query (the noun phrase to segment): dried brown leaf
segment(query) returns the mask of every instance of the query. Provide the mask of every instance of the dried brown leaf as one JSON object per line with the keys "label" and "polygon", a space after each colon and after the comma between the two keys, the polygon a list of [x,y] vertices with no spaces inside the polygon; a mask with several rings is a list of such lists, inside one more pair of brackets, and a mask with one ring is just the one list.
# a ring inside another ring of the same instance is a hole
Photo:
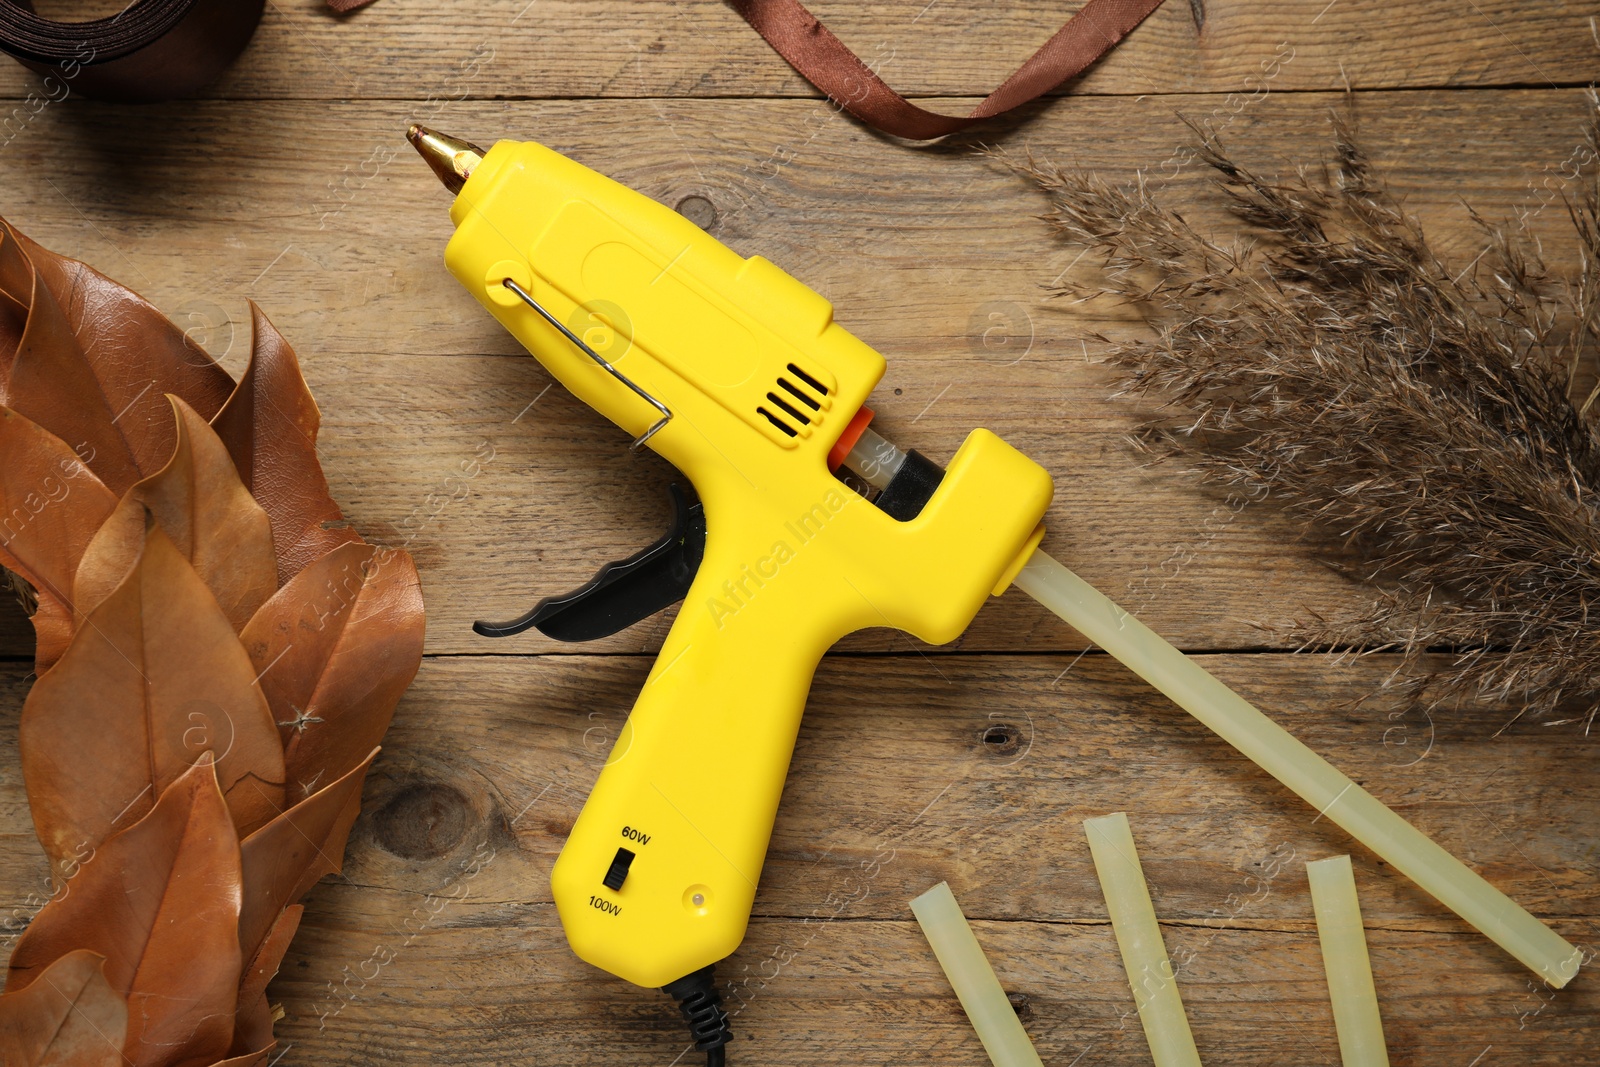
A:
{"label": "dried brown leaf", "polygon": [[[165,466],[173,447],[172,424],[163,395],[176,393],[209,421],[233,389],[232,379],[197,345],[144,299],[81,263],[45,250],[0,220],[0,278],[7,278],[7,289],[28,305],[26,325],[14,348],[0,348],[0,401],[36,422],[74,447],[112,492],[121,494],[137,480]],[[15,290],[27,284],[26,299]]]}
{"label": "dried brown leaf", "polygon": [[128,1004],[112,987],[103,973],[104,956],[81,948],[57,958],[24,989],[0,996],[0,1062],[10,1067],[123,1067],[122,1051],[128,1020]]}
{"label": "dried brown leaf", "polygon": [[[40,676],[23,710],[23,767],[39,836],[59,872],[77,871],[19,941],[0,1008],[0,1049],[6,1039],[6,1007],[51,989],[38,976],[66,951],[101,952],[108,995],[127,996],[127,1063],[165,1067],[264,1067],[272,1048],[273,1009],[264,995],[303,914],[296,901],[322,876],[338,871],[376,745],[420,662],[424,624],[417,575],[408,555],[366,547],[342,519],[316,457],[319,414],[290,347],[253,304],[253,359],[238,388],[208,356],[142,299],[84,266],[40,248],[0,221],[0,405],[0,458],[0,559],[39,589]],[[284,744],[294,752],[296,804],[286,804]],[[54,530],[69,505],[95,513]],[[271,704],[256,679],[263,667],[274,673]],[[54,458],[58,480],[30,487]],[[253,664],[239,634],[247,628],[261,662]]]}
{"label": "dried brown leaf", "polygon": [[280,586],[304,568],[342,544],[361,540],[347,525],[331,496],[315,449],[321,414],[304,380],[292,348],[255,304],[251,304],[254,343],[250,365],[222,410],[211,421],[233,458],[242,480],[270,516]]}
{"label": "dried brown leaf", "polygon": [[70,642],[73,630],[72,590],[74,573],[95,530],[103,523],[115,505],[115,498],[63,441],[9,408],[0,408],[0,562],[30,583],[37,595],[37,607],[32,617],[37,637],[36,670],[43,672],[58,658]]}
{"label": "dried brown leaf", "polygon": [[296,932],[304,910],[301,905],[295,904],[284,909],[244,970],[239,990],[233,1049],[242,1056],[250,1051],[269,1048],[273,1040],[273,1014],[265,989],[279,970],[283,958]]}
{"label": "dried brown leaf", "polygon": [[24,330],[32,288],[33,270],[18,242],[10,239],[8,230],[0,226],[0,365],[8,373]]}
{"label": "dried brown leaf", "polygon": [[91,612],[125,579],[143,547],[146,510],[152,515],[212,593],[237,633],[278,588],[269,519],[241,482],[226,448],[206,421],[178,397],[170,397],[176,428],[174,452],[164,468],[130,488],[90,543],[77,572],[73,589],[76,609],[81,616]]}
{"label": "dried brown leaf", "polygon": [[[0,368],[0,401],[67,441],[117,493],[141,476],[134,454],[116,425],[114,401],[103,393],[92,367],[77,342],[65,311],[35,270],[31,259],[24,263],[29,274],[25,325],[8,365]],[[14,232],[5,227],[0,236],[13,257],[26,257]]]}
{"label": "dried brown leaf", "polygon": [[208,758],[192,766],[164,793],[146,817],[105,842],[68,884],[69,888],[44,907],[19,939],[10,963],[6,991],[24,989],[38,981],[52,962],[75,950],[88,949],[105,957],[105,978],[128,1002],[128,1032],[123,1055],[136,1067],[160,1067],[214,1062],[229,1053],[241,966],[237,929],[241,898],[239,842]]}
{"label": "dried brown leaf", "polygon": [[424,634],[424,610],[416,568],[407,553],[354,542],[335,549],[295,576],[252,619],[240,637],[254,662],[285,747],[287,797],[291,803],[352,769],[383,739],[396,705],[420,666]]}
{"label": "dried brown leaf", "polygon": [[278,732],[255,679],[255,671],[231,626],[191,566],[152,521],[139,562],[120,587],[88,617],[62,659],[36,682],[24,705],[20,736],[23,770],[39,838],[53,862],[64,862],[150,810],[155,798],[205,752],[217,752],[217,773],[241,835],[270,822],[283,805],[283,764]]}
{"label": "dried brown leaf", "polygon": [[340,871],[346,839],[358,813],[365,773],[378,752],[375,748],[355,769],[292,808],[243,841],[241,848],[245,893],[238,928],[238,938],[243,957],[253,958],[286,907],[298,901],[322,877]]}

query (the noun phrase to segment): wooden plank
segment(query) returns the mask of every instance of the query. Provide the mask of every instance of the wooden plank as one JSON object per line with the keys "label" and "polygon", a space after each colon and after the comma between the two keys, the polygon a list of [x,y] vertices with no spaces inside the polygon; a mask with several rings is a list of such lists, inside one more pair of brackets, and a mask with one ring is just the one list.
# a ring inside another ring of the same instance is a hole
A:
{"label": "wooden plank", "polygon": [[[1242,158],[1274,168],[1321,157],[1333,89],[1358,88],[1364,142],[1453,260],[1466,265],[1481,247],[1462,202],[1495,219],[1524,211],[1558,269],[1573,262],[1559,207],[1589,106],[1575,87],[1593,79],[1594,12],[1572,3],[1173,0],[1061,99],[933,150],[886,142],[839,115],[717,0],[504,0],[448,8],[391,0],[339,21],[317,0],[274,0],[251,49],[200,102],[141,108],[29,101],[38,79],[0,64],[0,148],[15,175],[0,210],[34,236],[133,284],[242,368],[247,297],[259,300],[298,347],[325,414],[322,454],[336,493],[365,535],[412,549],[422,565],[430,612],[429,655],[370,780],[345,875],[320,886],[271,996],[284,1007],[282,1064],[667,1063],[685,1051],[680,1025],[663,997],[605,976],[570,955],[549,899],[548,871],[672,614],[570,655],[481,655],[564,651],[536,637],[492,645],[469,634],[471,618],[510,615],[652,538],[665,518],[663,463],[626,456],[616,433],[550,382],[441,270],[446,201],[397,136],[413,120],[479,137],[534,136],[672,205],[694,195],[711,202],[714,232],[744,254],[763,254],[833,298],[840,319],[891,359],[875,402],[885,433],[944,459],[973,425],[988,424],[1046,464],[1059,479],[1048,547],[1188,649],[1224,650],[1283,644],[1255,626],[1363,602],[1269,511],[1235,512],[1177,471],[1140,469],[1121,444],[1135,409],[1113,401],[1082,337],[1132,334],[1136,324],[1054,307],[1038,287],[1074,262],[1031,218],[1043,201],[993,162],[960,150],[982,140],[1127,177],[1141,169],[1185,215],[1214,225],[1176,113],[1219,124]],[[822,664],[748,938],[721,973],[738,1017],[734,1064],[962,1064],[986,1061],[904,905],[932,882],[949,879],[1048,1062],[1086,1066],[1148,1063],[1079,825],[1086,815],[1129,810],[1204,1057],[1215,1064],[1337,1063],[1302,862],[1352,850],[1395,1064],[1584,1064],[1600,1053],[1600,996],[1586,977],[1555,994],[1163,700],[1037,608],[1016,594],[990,605],[948,656],[880,631],[854,637]],[[1592,947],[1598,919],[1595,748],[1570,734],[1481,707],[1430,720],[1369,695],[1394,661],[1258,654],[1206,656],[1206,664],[1573,941]],[[1062,4],[956,1],[855,5],[818,0],[813,9],[894,85],[951,114],[967,111],[1058,26]],[[48,893],[20,779],[15,741],[31,643],[19,611],[0,607],[0,945],[25,924]],[[495,456],[477,479],[450,480],[487,441]],[[39,0],[47,13],[86,18],[82,4]]]}
{"label": "wooden plank", "polygon": [[[449,231],[445,196],[396,136],[415,104],[207,103],[128,110],[74,101],[46,111],[10,150],[18,170],[40,179],[9,188],[7,215],[28,233],[135,286],[215,348],[236,374],[248,353],[246,298],[258,300],[297,347],[324,414],[322,453],[335,492],[363,534],[410,547],[424,567],[432,652],[530,651],[553,648],[536,635],[491,645],[468,630],[474,617],[514,617],[540,596],[576,587],[598,566],[653,540],[665,522],[667,468],[653,457],[629,457],[617,432],[560,390],[444,272],[439,258]],[[1028,185],[985,158],[896,148],[866,134],[806,101],[619,101],[538,105],[537,129],[549,143],[669,203],[700,194],[716,207],[715,232],[744,254],[762,253],[834,299],[839,319],[888,356],[889,372],[873,399],[884,433],[944,460],[974,425],[989,425],[1045,464],[1059,481],[1048,547],[1188,649],[1252,648],[1275,639],[1254,625],[1358,606],[1363,593],[1326,570],[1286,523],[1257,508],[1241,516],[1176,470],[1142,470],[1120,440],[1134,422],[1134,407],[1111,399],[1103,370],[1085,361],[1087,334],[1131,335],[1137,325],[1056,306],[1039,288],[1076,259],[1032,219],[1043,203]],[[1526,209],[1556,268],[1573,262],[1557,197],[1589,106],[1582,91],[1367,93],[1357,99],[1364,142],[1453,260],[1469,263],[1482,245],[1463,204],[1496,218]],[[1083,99],[1020,130],[1012,144],[1122,178],[1143,167],[1173,204],[1199,220],[1218,221],[1201,174],[1172,154],[1189,140],[1173,109],[1202,118],[1220,106],[1214,97]],[[1321,156],[1332,94],[1280,93],[1242,111],[1225,131],[1245,159],[1273,168]],[[1076,649],[1081,641],[1017,595],[990,605],[959,648],[1012,650]],[[530,106],[484,102],[451,112],[453,127],[482,138],[527,122]],[[656,620],[596,647],[619,652],[655,648],[664,627]],[[31,647],[16,612],[7,608],[2,650],[22,656]],[[852,639],[848,649],[908,649],[906,641],[880,633]],[[494,455],[481,476],[462,483],[459,468],[488,442]],[[182,151],[146,152],[152,129],[182,137]],[[319,147],[298,160],[286,145]]]}
{"label": "wooden plank", "polygon": [[[1009,990],[1027,998],[1025,1021],[1047,1063],[1147,1064],[1080,824],[1089,815],[1128,810],[1206,1062],[1252,1065],[1338,1062],[1302,863],[1352,852],[1395,1064],[1461,1067],[1493,1045],[1490,1062],[1561,1065],[1593,1057],[1600,995],[1584,976],[1557,995],[1533,989],[1522,968],[1103,656],[953,656],[831,657],[824,662],[797,749],[749,937],[721,971],[741,1012],[736,1063],[979,1064],[985,1061],[906,909],[909,898],[940,879],[951,882]],[[643,656],[509,658],[431,657],[405,701],[370,780],[344,875],[319,887],[271,996],[285,1007],[286,1063],[668,1063],[684,1046],[667,1001],[582,965],[566,948],[550,900],[547,873],[648,664]],[[1347,711],[1389,671],[1386,658],[1261,655],[1206,657],[1206,664],[1572,941],[1592,945],[1600,912],[1592,828],[1600,810],[1599,748],[1523,721],[1496,737],[1511,708],[1486,708],[1428,723],[1381,701]],[[0,690],[0,901],[23,918],[42,871],[21,798],[15,747],[21,668],[11,669]]]}
{"label": "wooden plank", "polygon": [[[276,1030],[290,1044],[284,1065],[371,1063],[466,1065],[579,1062],[596,1065],[695,1063],[673,1007],[661,993],[625,986],[548,947],[560,933],[540,923],[505,933],[498,926],[515,906],[466,901],[446,911],[439,925],[402,948],[404,937],[329,931],[311,911],[290,954],[290,970],[271,989],[293,1013]],[[735,967],[735,1040],[728,1050],[729,1063],[801,1067],[816,1064],[985,1067],[989,1062],[914,922],[757,920],[745,943],[750,972]],[[1368,938],[1378,979],[1392,1063],[1424,1067],[1460,1067],[1491,1049],[1507,1063],[1561,1067],[1593,1056],[1593,1008],[1567,1002],[1543,1007],[1520,979],[1462,967],[1425,994],[1408,994],[1405,975],[1454,957],[1454,938],[1377,929]],[[1171,952],[1201,952],[1179,979],[1203,1061],[1256,1067],[1286,1063],[1334,1067],[1340,1062],[1313,930],[1229,930],[1216,935],[1168,925],[1164,932]],[[1023,999],[1025,1025],[1045,1063],[1091,1067],[1143,1067],[1151,1063],[1108,925],[1095,922],[1060,924],[982,920],[973,924],[1006,990]],[[414,908],[432,905],[405,902],[400,921]]]}
{"label": "wooden plank", "polygon": [[[815,92],[720,0],[505,0],[441,7],[414,0],[385,0],[345,20],[329,16],[322,0],[271,2],[250,48],[206,95],[215,98],[405,99],[431,95],[441,101],[493,98],[817,96]],[[1277,88],[1307,90],[1512,85],[1587,85],[1594,73],[1592,9],[1582,4],[1483,0],[1464,6],[1441,0],[1396,4],[1375,0],[1289,0],[1269,5],[1243,0],[1170,0],[1072,90],[1129,95],[1187,92],[1254,92],[1268,72]],[[977,0],[904,0],[863,4],[818,0],[811,9],[893,86],[910,95],[985,95],[1006,79],[1080,5],[1028,0],[998,6]],[[0,71],[0,97],[21,98],[42,88],[38,78],[8,63]],[[55,17],[87,18],[80,4],[56,5]],[[1204,29],[1196,32],[1195,10],[1204,12]]]}

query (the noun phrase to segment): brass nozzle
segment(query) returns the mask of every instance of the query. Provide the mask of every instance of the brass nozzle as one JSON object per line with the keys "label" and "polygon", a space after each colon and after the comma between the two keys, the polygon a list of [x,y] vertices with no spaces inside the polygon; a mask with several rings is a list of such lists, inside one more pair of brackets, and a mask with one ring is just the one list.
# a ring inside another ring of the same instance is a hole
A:
{"label": "brass nozzle", "polygon": [[485,155],[485,150],[464,140],[438,132],[423,126],[413,124],[408,129],[407,138],[451,193],[459,193],[466,181]]}

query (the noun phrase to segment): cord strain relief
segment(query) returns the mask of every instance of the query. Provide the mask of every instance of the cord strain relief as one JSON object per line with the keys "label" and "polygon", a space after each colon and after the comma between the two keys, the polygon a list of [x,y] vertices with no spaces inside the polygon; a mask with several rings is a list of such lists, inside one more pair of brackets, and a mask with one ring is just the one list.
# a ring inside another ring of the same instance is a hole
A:
{"label": "cord strain relief", "polygon": [[727,1013],[723,1008],[714,975],[714,965],[709,965],[661,988],[676,1000],[698,1050],[709,1052],[720,1049],[733,1038]]}

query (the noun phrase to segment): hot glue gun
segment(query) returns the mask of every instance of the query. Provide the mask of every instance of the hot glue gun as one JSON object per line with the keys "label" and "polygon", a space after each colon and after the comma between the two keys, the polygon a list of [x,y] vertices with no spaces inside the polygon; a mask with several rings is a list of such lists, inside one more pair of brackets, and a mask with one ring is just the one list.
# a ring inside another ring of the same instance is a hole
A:
{"label": "hot glue gun", "polygon": [[[512,623],[476,627],[496,637],[535,626],[556,639],[604,637],[683,599],[657,661],[552,871],[553,894],[569,943],[580,957],[638,985],[670,988],[681,978],[712,991],[708,968],[734,951],[744,935],[812,676],[824,652],[842,636],[865,627],[894,626],[935,644],[959,637],[987,597],[1005,590],[1039,539],[1053,484],[1044,469],[988,431],[974,430],[944,472],[922,456],[868,447],[866,399],[886,369],[884,358],[833,322],[829,302],[763,258],[742,258],[672,210],[538,144],[503,141],[486,151],[416,128],[410,136],[456,193],[446,263],[452,274],[573,393],[674,465],[693,485],[676,490],[677,522],[664,540]],[[884,484],[870,502],[834,474],[846,462]],[[700,1042],[726,1040],[721,1019],[708,1012]]]}
{"label": "hot glue gun", "polygon": [[1577,950],[1038,547],[1053,487],[1048,472],[987,430],[973,430],[945,469],[876,435],[865,402],[886,368],[884,358],[833,322],[829,301],[761,257],[742,258],[675,211],[536,143],[500,142],[488,150],[415,126],[408,137],[455,196],[445,262],[451,274],[574,394],[676,467],[693,484],[674,488],[677,518],[666,538],[630,558],[607,566],[577,592],[543,601],[518,621],[475,626],[488,637],[536,628],[563,641],[607,636],[681,600],[684,604],[552,871],[553,896],[569,942],[579,957],[629,981],[674,995],[709,1063],[720,1063],[730,1034],[711,969],[743,940],[808,690],[821,655],[842,636],[864,627],[893,626],[934,644],[955,640],[987,599],[1016,584],[1138,673],[1346,830],[1557,986],[1576,971]]}

